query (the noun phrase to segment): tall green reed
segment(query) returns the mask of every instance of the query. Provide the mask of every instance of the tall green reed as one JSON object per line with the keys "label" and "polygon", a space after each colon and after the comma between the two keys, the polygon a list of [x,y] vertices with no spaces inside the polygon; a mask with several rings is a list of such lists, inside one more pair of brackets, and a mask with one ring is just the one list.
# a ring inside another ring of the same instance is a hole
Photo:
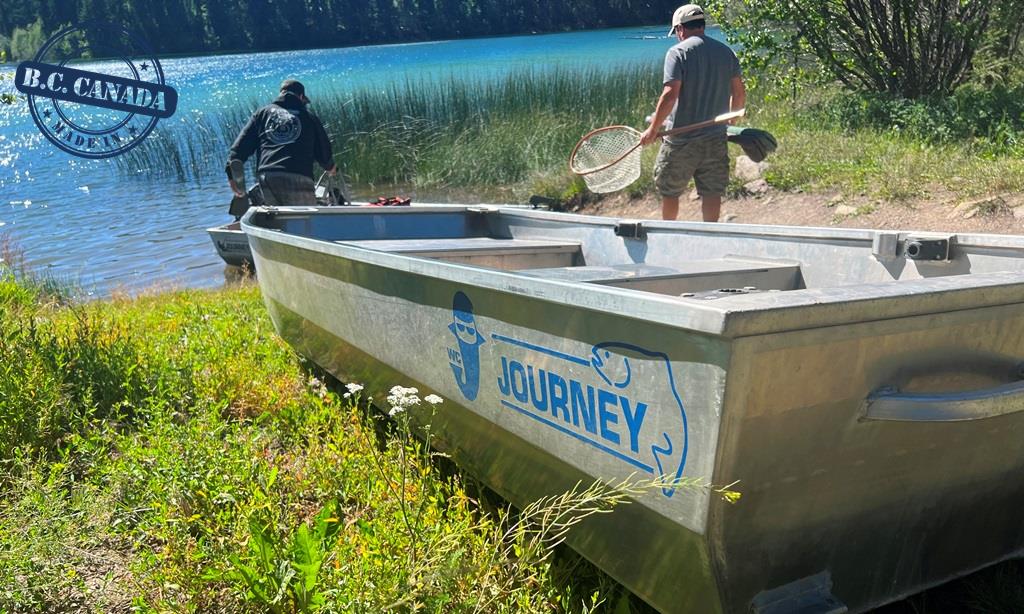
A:
{"label": "tall green reed", "polygon": [[[660,86],[660,73],[654,65],[633,64],[607,70],[562,68],[517,70],[501,78],[478,80],[453,76],[443,80],[400,80],[380,88],[318,93],[313,109],[323,121],[334,144],[336,160],[356,188],[398,184],[416,187],[460,187],[514,185],[551,172],[550,168],[563,168],[573,145],[587,131],[608,124],[640,124]],[[124,172],[144,171],[190,180],[221,172],[231,141],[261,101],[249,100],[214,115],[196,115],[154,135],[140,147],[115,160]]]}

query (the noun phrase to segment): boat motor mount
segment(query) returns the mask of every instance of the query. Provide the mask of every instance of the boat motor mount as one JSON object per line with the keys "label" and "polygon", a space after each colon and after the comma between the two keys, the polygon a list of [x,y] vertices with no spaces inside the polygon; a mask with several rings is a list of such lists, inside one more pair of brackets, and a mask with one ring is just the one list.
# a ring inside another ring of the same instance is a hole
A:
{"label": "boat motor mount", "polygon": [[936,239],[916,238],[911,237],[906,239],[905,244],[905,255],[912,260],[939,261],[946,261],[950,260],[951,239],[947,238]]}

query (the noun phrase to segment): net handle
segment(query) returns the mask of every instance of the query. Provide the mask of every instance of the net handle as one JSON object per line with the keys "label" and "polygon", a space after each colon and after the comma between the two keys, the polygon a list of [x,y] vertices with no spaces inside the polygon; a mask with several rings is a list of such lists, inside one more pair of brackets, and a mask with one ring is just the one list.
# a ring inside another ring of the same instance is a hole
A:
{"label": "net handle", "polygon": [[[594,135],[606,131],[626,128],[633,131],[633,127],[617,125],[599,128],[588,133],[582,137],[574,147],[570,155],[570,170],[581,177],[607,169],[621,161],[642,145],[639,142],[613,161],[597,168],[582,172],[578,172],[572,169],[572,162],[575,158],[577,152],[584,142]],[[741,117],[745,114],[745,108],[737,110],[721,114],[711,119],[681,127],[657,132],[658,137],[671,136],[688,132],[729,121]]]}

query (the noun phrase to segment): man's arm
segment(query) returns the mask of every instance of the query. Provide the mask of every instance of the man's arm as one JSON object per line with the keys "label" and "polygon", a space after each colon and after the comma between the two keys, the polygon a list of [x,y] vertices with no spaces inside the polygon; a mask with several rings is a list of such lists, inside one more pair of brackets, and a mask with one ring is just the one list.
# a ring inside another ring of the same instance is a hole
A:
{"label": "man's arm", "polygon": [[232,191],[238,196],[244,196],[239,187],[233,180],[230,169],[231,161],[236,160],[245,161],[255,152],[259,144],[259,128],[262,124],[262,114],[257,110],[252,116],[236,138],[229,151],[228,158],[225,169]]}
{"label": "man's arm", "polygon": [[333,159],[332,149],[329,137],[319,118],[315,116],[311,116],[312,120],[316,127],[315,133],[314,152],[315,158],[322,168],[331,175],[334,175],[337,169]]}
{"label": "man's arm", "polygon": [[643,145],[648,145],[654,142],[657,138],[662,125],[675,106],[678,99],[682,84],[681,80],[673,80],[665,83],[663,90],[656,107],[651,123],[640,138]]}
{"label": "man's arm", "polygon": [[734,76],[731,80],[731,100],[730,111],[736,111],[745,108],[746,102],[746,94],[744,82],[740,76]]}

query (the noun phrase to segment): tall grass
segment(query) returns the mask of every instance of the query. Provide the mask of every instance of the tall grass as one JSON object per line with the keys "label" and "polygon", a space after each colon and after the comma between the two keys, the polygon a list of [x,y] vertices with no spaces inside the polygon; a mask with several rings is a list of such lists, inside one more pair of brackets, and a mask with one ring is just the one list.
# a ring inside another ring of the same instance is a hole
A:
{"label": "tall grass", "polygon": [[[316,93],[313,110],[323,120],[335,146],[336,160],[356,188],[398,184],[420,187],[506,186],[528,182],[555,173],[570,184],[566,158],[577,140],[590,129],[610,124],[640,125],[660,87],[660,73],[656,66],[643,64],[604,70],[520,70],[500,78],[475,81],[454,77],[440,81],[409,81],[392,83],[382,89]],[[127,155],[116,158],[123,170],[145,169],[155,173],[167,173],[184,179],[221,172],[231,141],[260,102],[252,100],[216,115],[195,116],[172,131],[160,131]]]}
{"label": "tall grass", "polygon": [[392,421],[370,410],[357,386],[329,385],[274,334],[256,287],[249,285],[217,292],[192,291],[80,304],[54,302],[43,288],[0,264],[0,612],[97,611],[301,612],[332,611],[588,612],[602,604],[630,610],[630,593],[559,544],[580,519],[609,510],[646,485],[586,485],[515,511],[463,475],[413,433],[410,423],[429,424],[430,413],[409,388],[392,401]]}
{"label": "tall grass", "polygon": [[[865,196],[884,202],[900,202],[939,197],[950,200],[951,207],[959,199],[1024,191],[1024,160],[1012,137],[1005,140],[983,135],[943,137],[933,118],[928,123],[919,118],[913,128],[903,124],[873,124],[850,111],[844,123],[836,117],[842,108],[857,108],[855,99],[842,102],[843,93],[826,90],[814,93],[806,92],[799,97],[765,102],[755,100],[749,105],[753,112],[750,123],[773,132],[779,142],[779,149],[770,159],[766,178],[773,187],[785,190],[823,191]],[[1024,131],[1014,137],[1024,143]],[[915,107],[915,113],[920,113],[923,107]]]}

